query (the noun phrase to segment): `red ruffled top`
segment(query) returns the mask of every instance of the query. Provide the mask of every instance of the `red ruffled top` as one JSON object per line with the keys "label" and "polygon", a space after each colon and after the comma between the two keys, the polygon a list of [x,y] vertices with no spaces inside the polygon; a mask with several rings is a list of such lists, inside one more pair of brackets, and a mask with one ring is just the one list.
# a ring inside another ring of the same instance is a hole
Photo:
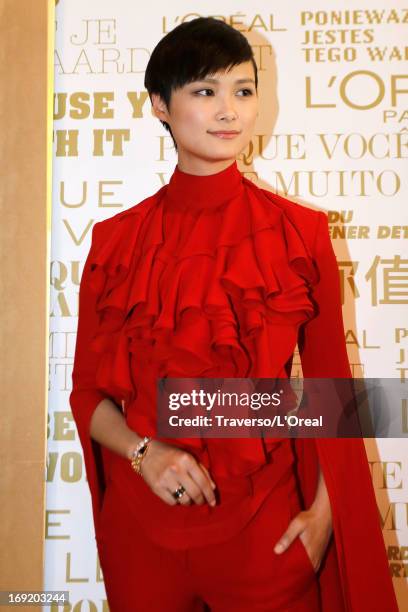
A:
{"label": "red ruffled top", "polygon": [[[97,309],[101,316],[100,327],[90,347],[101,354],[95,383],[102,391],[125,401],[128,423],[141,435],[155,435],[156,377],[286,377],[296,344],[299,325],[316,313],[309,295],[310,286],[318,280],[313,262],[298,231],[281,208],[273,204],[270,198],[242,175],[235,161],[223,171],[207,176],[192,175],[175,168],[168,185],[162,188],[154,206],[148,200],[116,216],[118,220],[109,239],[91,261],[91,284],[98,294]],[[266,459],[266,453],[274,447],[276,439],[259,440],[213,440],[221,454],[230,445],[247,463],[229,465],[229,470],[248,471]],[[225,472],[226,463],[214,455],[211,468]],[[203,439],[185,439],[189,446],[203,449]]]}

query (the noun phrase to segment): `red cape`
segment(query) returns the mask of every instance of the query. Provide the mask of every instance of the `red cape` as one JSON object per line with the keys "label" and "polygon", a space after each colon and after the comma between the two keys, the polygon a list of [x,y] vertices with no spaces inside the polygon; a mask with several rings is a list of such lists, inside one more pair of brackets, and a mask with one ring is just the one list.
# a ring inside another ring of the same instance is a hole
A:
{"label": "red cape", "polygon": [[[319,463],[323,472],[331,503],[333,518],[333,535],[318,573],[322,600],[322,612],[399,612],[388,565],[378,510],[363,439],[296,439],[295,443],[301,488],[306,507],[311,504],[315,496]],[[98,539],[99,516],[105,488],[104,471],[105,449],[89,436],[90,419],[95,408],[104,397],[113,398],[119,405],[123,396],[113,391],[109,394],[95,383],[97,355],[89,349],[98,325],[95,286],[91,286],[90,275],[95,263],[102,262],[120,276],[124,268],[117,247],[123,248],[123,242],[130,241],[132,232],[119,236],[123,219],[135,227],[140,223],[140,218],[156,205],[166,190],[165,186],[155,194],[133,207],[95,225],[93,231],[91,248],[85,265],[80,287],[78,331],[70,402],[83,450],[87,477],[91,494],[95,532]],[[301,326],[298,342],[304,377],[319,378],[331,377],[352,378],[345,343],[337,262],[329,236],[327,216],[322,212],[312,210],[265,190],[261,190],[245,178],[245,187],[255,196],[269,199],[271,207],[278,207],[303,239],[303,247],[309,254],[318,273],[318,281],[313,288],[311,297],[317,307],[318,315]]]}

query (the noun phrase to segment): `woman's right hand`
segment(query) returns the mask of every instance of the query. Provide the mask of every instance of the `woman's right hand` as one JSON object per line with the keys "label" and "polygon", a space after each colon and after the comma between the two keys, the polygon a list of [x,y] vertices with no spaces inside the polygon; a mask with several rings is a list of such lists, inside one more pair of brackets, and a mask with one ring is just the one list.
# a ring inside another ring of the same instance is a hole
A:
{"label": "woman's right hand", "polygon": [[[206,501],[213,506],[217,505],[213,490],[216,486],[205,466],[194,458],[189,452],[172,445],[156,440],[151,440],[146,455],[143,459],[140,467],[142,476],[151,489],[155,493],[164,501],[170,505],[188,505],[192,503],[202,504]],[[181,485],[185,488],[185,492],[177,501],[172,494]]]}

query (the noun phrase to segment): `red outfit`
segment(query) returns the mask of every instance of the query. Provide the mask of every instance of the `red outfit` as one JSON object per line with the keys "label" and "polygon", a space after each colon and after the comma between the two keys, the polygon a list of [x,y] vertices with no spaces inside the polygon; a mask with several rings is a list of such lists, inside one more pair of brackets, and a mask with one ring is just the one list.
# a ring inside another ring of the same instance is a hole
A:
{"label": "red outfit", "polygon": [[[128,425],[140,435],[155,435],[156,378],[177,377],[215,378],[220,377],[290,377],[293,352],[298,341],[304,377],[351,377],[344,337],[337,263],[329,236],[326,215],[294,203],[257,186],[242,176],[235,162],[221,172],[208,176],[189,175],[176,167],[169,183],[144,201],[94,226],[92,243],[81,281],[77,344],[70,401],[82,445],[92,500],[96,536],[106,585],[113,583],[124,567],[111,564],[105,545],[118,522],[111,490],[109,506],[103,494],[108,483],[129,506],[122,519],[148,537],[154,547],[183,552],[193,564],[208,555],[211,546],[231,546],[230,554],[248,534],[273,498],[283,500],[285,474],[297,472],[304,505],[309,507],[315,496],[319,463],[324,475],[332,506],[334,534],[314,583],[318,583],[322,612],[397,610],[363,439],[161,439],[187,449],[208,468],[218,487],[219,502],[214,509],[207,505],[171,506],[162,501],[132,469],[129,462],[89,438],[89,423],[94,409],[105,396],[123,406]],[[308,557],[298,540],[289,556],[300,550],[307,567]],[[361,549],[370,560],[370,567],[361,562]],[[212,610],[223,604],[215,598]],[[287,486],[293,487],[293,478],[287,477]],[[316,598],[312,585],[309,596]]]}

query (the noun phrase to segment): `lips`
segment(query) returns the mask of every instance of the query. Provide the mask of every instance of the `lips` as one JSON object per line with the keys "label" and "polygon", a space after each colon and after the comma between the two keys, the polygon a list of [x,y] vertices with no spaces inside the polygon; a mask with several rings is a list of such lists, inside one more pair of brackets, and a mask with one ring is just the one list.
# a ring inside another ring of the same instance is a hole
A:
{"label": "lips", "polygon": [[217,131],[213,132],[209,132],[210,134],[223,139],[230,139],[236,137],[241,132],[235,131]]}

